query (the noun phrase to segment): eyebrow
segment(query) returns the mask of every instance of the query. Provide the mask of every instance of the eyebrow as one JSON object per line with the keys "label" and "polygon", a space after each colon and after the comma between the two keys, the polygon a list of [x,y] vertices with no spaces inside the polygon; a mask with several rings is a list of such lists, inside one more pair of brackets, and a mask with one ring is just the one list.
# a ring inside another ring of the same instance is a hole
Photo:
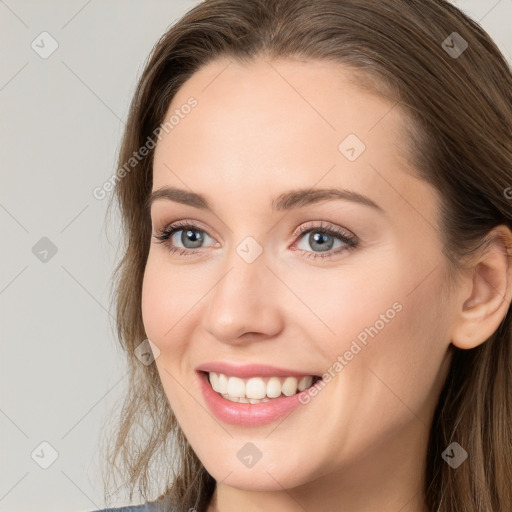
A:
{"label": "eyebrow", "polygon": [[[306,206],[328,200],[344,200],[353,202],[368,206],[382,212],[384,211],[380,206],[368,197],[353,191],[335,188],[324,188],[322,189],[298,189],[289,191],[281,194],[272,201],[272,209],[279,211],[285,211]],[[203,210],[214,211],[204,195],[201,194],[173,187],[162,187],[152,192],[145,203],[148,210],[154,202],[162,199],[176,202],[194,207]]]}

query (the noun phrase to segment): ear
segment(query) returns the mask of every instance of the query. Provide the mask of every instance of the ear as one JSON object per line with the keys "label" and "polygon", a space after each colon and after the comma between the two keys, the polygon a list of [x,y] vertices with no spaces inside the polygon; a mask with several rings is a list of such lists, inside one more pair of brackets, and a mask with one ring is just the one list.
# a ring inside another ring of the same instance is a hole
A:
{"label": "ear", "polygon": [[488,242],[473,259],[470,268],[464,273],[462,290],[464,290],[459,311],[459,317],[454,327],[451,340],[456,347],[463,349],[471,349],[486,341],[498,328],[511,306],[512,294],[512,233],[508,227],[501,225],[492,230],[487,237]]}

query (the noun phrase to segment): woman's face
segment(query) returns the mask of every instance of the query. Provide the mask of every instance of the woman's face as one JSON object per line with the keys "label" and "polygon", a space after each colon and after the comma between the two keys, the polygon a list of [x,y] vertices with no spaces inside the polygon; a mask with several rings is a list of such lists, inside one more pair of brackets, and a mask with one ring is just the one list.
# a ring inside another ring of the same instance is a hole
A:
{"label": "woman's face", "polygon": [[[147,336],[160,350],[156,365],[169,402],[187,438],[209,473],[220,483],[249,490],[281,490],[299,486],[336,472],[349,479],[383,480],[395,473],[405,480],[420,475],[432,416],[446,372],[454,305],[445,292],[443,277],[446,266],[439,229],[439,197],[431,186],[414,176],[414,171],[404,157],[408,134],[399,107],[353,84],[345,67],[328,62],[258,61],[245,65],[219,59],[198,71],[178,91],[165,118],[174,124],[157,144],[154,157],[153,192],[172,187],[185,191],[181,194],[161,194],[152,202],[151,219],[155,235],[179,221],[175,231],[164,243],[152,238],[143,284],[143,318]],[[304,376],[324,376],[309,390],[293,396]],[[231,400],[212,390],[206,379],[208,370],[226,375],[213,377],[216,388],[230,393]],[[256,398],[261,393],[282,395],[262,402]],[[326,188],[340,191],[323,195]]]}

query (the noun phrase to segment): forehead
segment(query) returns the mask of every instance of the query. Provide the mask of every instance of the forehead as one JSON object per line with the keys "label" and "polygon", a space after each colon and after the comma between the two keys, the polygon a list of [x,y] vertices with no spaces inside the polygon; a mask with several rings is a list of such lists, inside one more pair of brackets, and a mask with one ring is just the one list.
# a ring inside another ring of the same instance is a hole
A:
{"label": "forehead", "polygon": [[[182,85],[173,99],[166,115],[166,119],[185,105],[192,95],[199,103],[186,122],[181,122],[172,129],[171,137],[187,129],[201,130],[198,134],[208,133],[208,139],[201,142],[215,141],[216,137],[229,137],[234,143],[249,136],[259,140],[281,143],[295,134],[313,139],[323,137],[326,144],[341,137],[348,132],[358,134],[363,140],[386,117],[386,133],[391,129],[395,132],[403,128],[404,120],[395,103],[379,95],[370,93],[369,87],[361,87],[360,76],[340,64],[323,61],[302,61],[292,60],[268,61],[261,58],[247,64],[225,59],[218,59],[199,69]],[[280,132],[282,137],[275,138]]]}
{"label": "forehead", "polygon": [[[188,79],[175,95],[165,118],[179,115],[179,120],[157,145],[154,162],[153,190],[169,184],[182,188],[184,184],[197,191],[218,190],[221,186],[224,193],[231,195],[242,190],[274,196],[281,190],[293,187],[338,186],[359,191],[370,190],[376,202],[396,202],[397,189],[426,186],[418,181],[407,158],[407,135],[406,118],[396,104],[359,86],[353,73],[342,65],[330,62],[285,60],[280,61],[259,59],[249,63],[241,63],[227,59],[218,59],[201,68]],[[192,97],[198,102],[193,109],[183,108]]]}

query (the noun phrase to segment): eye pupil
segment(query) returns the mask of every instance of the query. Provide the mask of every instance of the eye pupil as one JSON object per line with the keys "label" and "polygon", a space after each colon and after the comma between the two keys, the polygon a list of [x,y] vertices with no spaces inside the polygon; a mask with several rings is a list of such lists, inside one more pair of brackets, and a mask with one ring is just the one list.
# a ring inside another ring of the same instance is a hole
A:
{"label": "eye pupil", "polygon": [[[309,238],[309,243],[313,249],[316,243],[320,251],[327,251],[331,249],[334,241],[332,236],[327,234],[323,234],[319,232],[311,232]],[[330,243],[328,242],[330,237]]]}
{"label": "eye pupil", "polygon": [[[199,230],[188,229],[182,231],[181,241],[183,245],[187,248],[195,248],[200,247],[203,240],[203,236]],[[197,245],[188,246],[187,244],[190,242]]]}

